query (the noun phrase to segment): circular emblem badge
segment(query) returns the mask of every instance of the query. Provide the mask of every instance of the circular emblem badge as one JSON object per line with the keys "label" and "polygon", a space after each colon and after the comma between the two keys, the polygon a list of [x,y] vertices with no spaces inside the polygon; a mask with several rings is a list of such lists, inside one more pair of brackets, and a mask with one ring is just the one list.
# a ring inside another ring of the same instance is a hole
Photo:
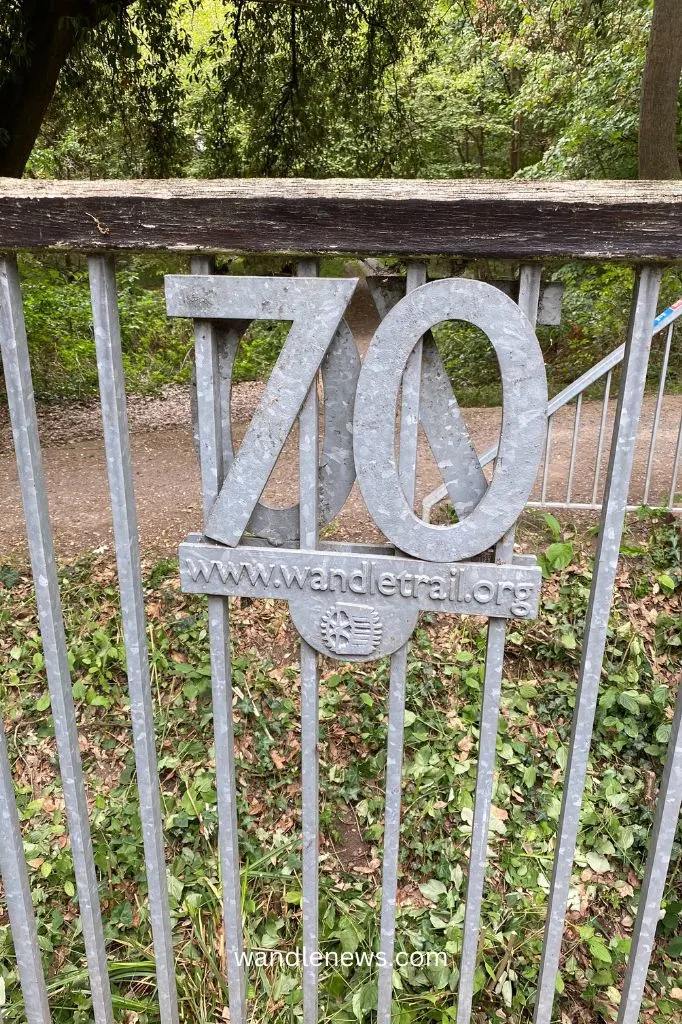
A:
{"label": "circular emblem badge", "polygon": [[377,612],[372,606],[338,602],[327,610],[323,615],[320,623],[323,642],[330,652],[336,655],[355,656],[366,656],[372,654],[380,644],[382,636],[382,624]]}

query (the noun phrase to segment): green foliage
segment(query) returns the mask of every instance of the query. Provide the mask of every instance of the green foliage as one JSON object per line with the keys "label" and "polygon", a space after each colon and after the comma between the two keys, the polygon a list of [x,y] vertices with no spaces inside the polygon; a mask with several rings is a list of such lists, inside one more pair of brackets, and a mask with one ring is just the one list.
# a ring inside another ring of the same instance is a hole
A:
{"label": "green foliage", "polygon": [[[206,42],[196,50],[193,72],[197,81],[198,101],[193,111],[205,150],[196,163],[211,176],[252,175],[324,175],[330,172],[330,161],[364,167],[367,174],[382,173],[382,146],[386,140],[386,112],[392,125],[401,117],[400,102],[388,86],[401,61],[414,53],[427,30],[435,23],[431,4],[420,0],[407,5],[391,0],[339,0],[331,5],[321,0],[300,4],[239,0],[235,3],[225,1]],[[346,137],[352,135],[352,153],[335,153],[340,134]]]}
{"label": "green foliage", "polygon": [[464,406],[479,406],[498,405],[501,400],[501,384],[498,364],[494,349],[485,334],[474,326],[456,321],[449,321],[437,325],[433,331],[434,338],[441,354],[445,368],[459,402]]}
{"label": "green foliage", "polygon": [[149,0],[135,4],[113,4],[125,12],[83,33],[65,69],[29,166],[33,174],[58,176],[245,175],[629,178],[635,176],[639,91],[651,15],[651,0],[546,3],[541,0],[499,0],[400,4],[395,0],[292,3],[287,0],[176,0],[170,5]]}
{"label": "green foliage", "polygon": [[279,354],[289,329],[289,325],[281,322],[257,321],[250,326],[240,344],[234,368],[233,380],[237,383],[243,381],[267,378]]}
{"label": "green foliage", "polygon": [[[29,165],[31,173],[47,176],[158,176],[174,174],[221,175],[324,174],[341,137],[351,133],[367,161],[379,166],[389,110],[395,123],[401,119],[401,102],[390,82],[400,62],[413,52],[435,17],[433,5],[423,0],[406,6],[394,0],[341,0],[331,6],[318,0],[302,5],[283,0],[265,4],[252,0],[176,0],[172,3],[121,1],[99,7],[97,24],[79,26],[78,44],[68,60]],[[15,19],[0,20],[0,43],[3,27],[10,44],[21,45],[21,30]],[[341,159],[348,168],[358,161],[348,152]]]}
{"label": "green foliage", "polygon": [[[625,340],[631,305],[634,273],[628,268],[611,265],[569,264],[559,270],[555,276],[566,286],[560,327],[542,328],[538,331],[547,365],[551,394],[555,393]],[[682,274],[672,269],[664,272],[658,307],[662,309],[682,296]],[[653,342],[647,382],[650,388],[658,387],[665,341],[665,332],[656,336]],[[673,355],[668,368],[667,391],[678,392],[682,389],[682,364]]]}
{"label": "green foliage", "polygon": [[[671,516],[634,516],[610,625],[586,790],[556,1011],[570,1014],[578,1004],[597,1020],[614,1018],[638,894],[631,876],[641,874],[653,817],[652,781],[660,775],[679,672],[681,565],[679,530]],[[562,567],[550,552],[572,534],[553,517],[535,516],[521,527],[535,549],[544,543],[548,572],[539,619],[510,627],[498,742],[489,859],[476,984],[475,1020],[493,1020],[499,1011],[518,1024],[532,1011],[563,776],[566,765],[591,568],[584,538],[572,535],[573,559]],[[451,1022],[458,976],[485,650],[485,631],[479,620],[424,615],[412,644],[408,668],[398,940],[399,951],[446,951],[447,966],[399,967],[394,976],[397,1020]],[[201,1024],[220,1019],[225,999],[210,682],[205,602],[177,592],[175,560],[165,559],[144,571],[181,1020]],[[103,557],[88,556],[60,568],[72,677],[92,810],[92,825],[118,1020],[156,1023],[154,975],[115,570]],[[301,923],[298,665],[291,626],[281,604],[235,601],[233,609],[233,683],[244,912],[248,950],[300,949]],[[91,1019],[73,876],[36,616],[27,566],[15,565],[0,572],[0,685],[55,1024]],[[320,694],[320,765],[322,852],[320,925],[323,951],[367,953],[377,948],[388,664],[349,666],[330,661],[323,665]],[[682,980],[679,872],[671,871],[647,995],[659,1021],[676,1021],[679,1006],[666,994]],[[370,1022],[376,998],[376,975],[367,961],[320,972],[321,1021]],[[301,973],[292,967],[255,964],[248,975],[254,1019],[283,1024],[301,1016]],[[17,1024],[24,1016],[7,922],[0,924],[0,977],[6,984],[6,1021]],[[679,837],[672,862],[682,855]]]}
{"label": "green foliage", "polygon": [[[82,400],[97,395],[97,373],[87,271],[79,261],[62,260],[43,264],[30,256],[22,260],[22,290],[36,396],[42,400]],[[185,323],[166,319],[162,293],[156,288],[145,287],[141,281],[139,266],[131,260],[118,273],[119,300],[124,368],[132,393],[156,392],[163,383],[187,378],[191,369],[189,332]]]}
{"label": "green foliage", "polygon": [[[97,372],[87,270],[79,258],[38,259],[26,256],[21,259],[22,289],[35,395],[41,401],[83,401],[98,396]],[[162,281],[164,273],[180,272],[187,269],[169,256],[153,260],[138,258],[120,259],[117,276],[124,370],[129,394],[156,394],[165,385],[190,381],[193,364],[193,342],[189,321],[166,318]],[[234,378],[236,382],[264,377],[275,362],[287,330],[286,325],[257,322],[246,332],[235,365]]]}
{"label": "green foliage", "polygon": [[182,69],[192,44],[183,20],[196,5],[194,0],[89,0],[85,3],[43,5],[12,0],[0,8],[0,91],[5,107],[0,115],[0,150],[12,148],[12,110],[6,105],[23,103],[32,92],[49,96],[54,85],[40,62],[43,31],[52,43],[50,60],[58,60],[66,39],[70,40],[54,98],[29,163],[29,172],[35,175],[71,177],[85,176],[170,175],[179,172],[188,151],[186,133],[180,122],[180,111],[185,101],[185,83]]}
{"label": "green foliage", "polygon": [[[550,397],[557,394],[606,355],[625,341],[634,284],[634,271],[623,266],[568,263],[553,273],[553,279],[565,285],[561,325],[553,327],[540,325],[537,330],[546,366]],[[452,321],[436,326],[434,335],[456,394],[461,405],[488,406],[501,404],[501,383],[494,349],[483,333],[470,325]],[[682,295],[682,274],[672,268],[663,275],[659,309],[663,309]],[[659,383],[665,340],[665,331],[654,339],[647,381],[647,388],[656,389]],[[682,362],[673,356],[668,367],[666,390],[672,393],[682,391]],[[480,277],[493,277],[490,267],[474,265],[466,271]],[[585,392],[587,398],[602,398],[604,381]],[[613,388],[617,387],[620,371],[616,367]]]}

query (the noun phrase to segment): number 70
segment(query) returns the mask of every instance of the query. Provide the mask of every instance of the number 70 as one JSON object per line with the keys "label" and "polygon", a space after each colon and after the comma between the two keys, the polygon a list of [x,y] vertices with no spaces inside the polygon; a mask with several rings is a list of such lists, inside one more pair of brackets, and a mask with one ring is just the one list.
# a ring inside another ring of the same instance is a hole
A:
{"label": "number 70", "polygon": [[[512,299],[490,284],[463,278],[437,280],[412,290],[390,310],[374,334],[362,366],[343,315],[357,282],[353,279],[178,275],[165,278],[168,315],[218,321],[291,320],[289,333],[237,454],[233,457],[204,530],[207,537],[233,547],[264,513],[260,498],[318,370],[322,368],[325,391],[325,437],[322,456],[328,472],[320,482],[328,497],[320,503],[327,522],[339,511],[356,475],[368,512],[391,543],[416,558],[440,562],[458,561],[475,556],[497,542],[521,514],[534,484],[545,441],[547,417],[547,387],[543,357],[531,324]],[[486,482],[434,343],[427,340],[424,352],[420,419],[430,445],[456,503],[461,521],[450,526],[434,526],[417,518],[400,485],[395,448],[395,421],[402,375],[410,354],[419,340],[443,320],[467,321],[484,331],[496,351],[501,375],[503,400],[501,437],[492,482]],[[292,516],[283,515],[284,526],[271,528],[268,537],[280,543],[292,540]]]}

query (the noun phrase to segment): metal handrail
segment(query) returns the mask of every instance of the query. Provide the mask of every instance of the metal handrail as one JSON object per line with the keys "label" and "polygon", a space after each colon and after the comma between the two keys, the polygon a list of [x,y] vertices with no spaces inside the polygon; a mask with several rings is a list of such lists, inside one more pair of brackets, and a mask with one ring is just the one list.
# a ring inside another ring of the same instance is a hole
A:
{"label": "metal handrail", "polygon": [[[0,248],[88,252],[91,297],[115,542],[159,1009],[161,1024],[178,1024],[179,1017],[153,709],[114,261],[108,250],[163,250],[195,253],[190,293],[207,297],[217,281],[210,253],[263,252],[297,255],[300,278],[315,277],[314,253],[397,254],[408,258],[408,290],[420,291],[426,268],[413,262],[415,254],[512,258],[521,263],[519,306],[534,324],[543,260],[559,256],[595,260],[630,259],[638,263],[627,346],[621,346],[548,403],[551,415],[606,374],[594,487],[596,496],[606,432],[612,369],[623,362],[582,651],[558,823],[534,1023],[551,1024],[553,1008],[607,635],[653,330],[668,329],[666,367],[673,322],[682,312],[682,300],[655,318],[662,267],[667,258],[682,261],[682,185],[678,182],[282,182],[0,182]],[[53,719],[96,1024],[114,1024],[114,1007],[82,763],[16,256],[0,254],[0,342]],[[243,958],[242,885],[237,814],[239,767],[234,745],[228,592],[210,592],[208,614],[219,853],[224,921],[221,947],[232,1024],[247,1024],[248,979]],[[429,337],[410,354],[403,333],[401,354],[410,362],[407,374],[396,363],[391,396],[397,406],[401,375],[400,424],[404,441],[395,473],[405,493],[412,494],[419,420],[453,490],[467,498],[474,478],[476,504],[486,481]],[[458,1024],[471,1024],[495,773],[505,652],[504,581],[488,626],[456,1012]],[[682,801],[682,696],[679,691],[619,1009],[618,1024],[637,1024]],[[318,664],[300,631],[303,983],[305,1024],[317,1024],[319,841]],[[50,1011],[7,745],[0,720],[0,866],[28,1024],[50,1024]],[[398,852],[408,656],[404,645],[394,652],[387,691],[386,783],[377,1022],[388,1024],[392,1011],[392,960],[398,904]],[[229,383],[238,338],[202,305],[194,319],[204,505],[209,519],[231,462]],[[328,554],[319,538],[319,416],[315,361],[307,351],[311,375],[300,392],[298,533],[306,560],[310,550]],[[484,566],[487,575],[515,570],[513,524],[496,542],[496,562]],[[304,371],[293,358],[270,394],[285,393]],[[372,435],[373,385],[364,388],[365,420],[354,439]],[[389,421],[380,465],[393,467],[395,431]],[[422,356],[425,382],[439,375],[440,390],[419,394]],[[541,432],[536,430],[532,456],[532,479],[541,454]],[[451,431],[442,458],[436,450],[442,426]],[[682,429],[673,466],[673,487],[682,458]],[[580,417],[575,414],[571,462],[574,467]],[[376,506],[384,501],[381,485],[372,480]],[[527,396],[522,409],[543,410]],[[214,278],[202,289],[200,276]]]}
{"label": "metal handrail", "polygon": [[[581,396],[584,391],[614,369],[623,360],[626,346],[622,344],[615,349],[565,388],[549,401],[547,411],[549,420],[557,412],[575,398]],[[648,498],[654,450],[662,400],[673,326],[676,320],[682,316],[682,297],[656,317],[653,323],[653,337],[668,328],[661,383],[658,396],[647,466],[647,481],[645,487],[645,503]],[[429,523],[432,509],[441,501],[448,496],[447,488],[443,484],[425,496],[422,505],[422,517]],[[483,469],[497,457],[498,441],[480,456],[480,464]],[[600,467],[606,418],[602,415],[598,445],[597,466]],[[543,505],[545,501],[546,477],[543,481]],[[608,388],[605,398],[605,407],[608,400]],[[547,450],[549,449],[550,436],[548,433]],[[597,495],[593,493],[593,505]]]}

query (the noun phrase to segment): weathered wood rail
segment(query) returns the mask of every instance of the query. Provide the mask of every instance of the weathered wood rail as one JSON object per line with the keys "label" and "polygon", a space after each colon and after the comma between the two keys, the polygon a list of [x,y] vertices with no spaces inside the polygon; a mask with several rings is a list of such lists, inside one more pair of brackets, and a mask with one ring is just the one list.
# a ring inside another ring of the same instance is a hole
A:
{"label": "weathered wood rail", "polygon": [[222,253],[316,253],[428,255],[516,259],[565,258],[667,262],[682,259],[682,182],[529,181],[525,182],[465,180],[450,181],[257,179],[204,181],[56,181],[0,179],[0,249],[155,250]]}

